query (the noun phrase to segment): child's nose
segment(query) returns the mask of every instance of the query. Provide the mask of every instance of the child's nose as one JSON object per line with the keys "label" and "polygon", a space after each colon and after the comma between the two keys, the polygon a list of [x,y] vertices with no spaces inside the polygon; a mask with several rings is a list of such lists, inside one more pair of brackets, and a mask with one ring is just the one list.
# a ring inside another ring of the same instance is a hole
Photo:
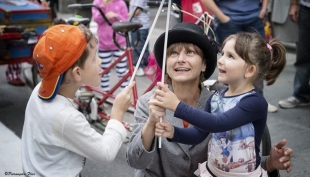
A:
{"label": "child's nose", "polygon": [[223,59],[222,58],[224,57],[220,57],[217,62],[219,64],[223,64]]}

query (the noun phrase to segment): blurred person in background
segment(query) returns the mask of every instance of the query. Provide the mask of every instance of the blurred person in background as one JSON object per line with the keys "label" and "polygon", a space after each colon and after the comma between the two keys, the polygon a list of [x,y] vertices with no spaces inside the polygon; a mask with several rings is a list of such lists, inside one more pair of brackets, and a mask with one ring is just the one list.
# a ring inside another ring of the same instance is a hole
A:
{"label": "blurred person in background", "polygon": [[[149,33],[150,23],[150,14],[149,7],[147,4],[148,0],[130,0],[130,13],[134,13],[134,10],[135,14],[133,14],[132,22],[141,23],[143,26],[136,31],[132,32],[131,35],[131,40],[132,46],[135,46],[135,45],[138,41],[137,40],[139,36],[139,42],[136,47],[134,47],[132,54],[133,58],[133,64],[137,67],[136,65],[141,54],[143,48],[146,42],[147,37]],[[143,70],[148,64],[149,49],[149,45],[147,43],[147,46],[142,58],[140,65],[136,73],[136,76],[144,76],[144,72]],[[135,12],[135,9],[138,7],[144,8],[142,9],[144,10],[138,9]]]}
{"label": "blurred person in background", "polygon": [[309,84],[310,78],[310,0],[291,0],[291,4],[289,14],[290,20],[298,25],[298,41],[297,46],[296,61],[294,65],[296,70],[294,81],[294,91],[292,95],[286,99],[282,100],[278,103],[281,108],[291,108],[303,106],[310,106],[310,82]]}

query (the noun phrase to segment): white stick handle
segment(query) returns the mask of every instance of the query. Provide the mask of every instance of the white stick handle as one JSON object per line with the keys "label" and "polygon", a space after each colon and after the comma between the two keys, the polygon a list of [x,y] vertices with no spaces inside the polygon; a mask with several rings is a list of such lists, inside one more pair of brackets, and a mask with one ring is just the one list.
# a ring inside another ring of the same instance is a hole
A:
{"label": "white stick handle", "polygon": [[[170,17],[171,5],[171,0],[169,0],[168,5],[167,17],[166,24],[165,34],[164,47],[163,55],[162,70],[162,75],[161,82],[163,82],[164,84],[165,72],[166,56],[167,45],[168,37],[168,33],[170,21]],[[161,148],[161,141],[162,137],[159,137],[159,148]],[[160,119],[160,122],[162,122],[162,116]],[[162,4],[163,2],[165,0],[162,0]]]}
{"label": "white stick handle", "polygon": [[[159,148],[161,148],[161,141],[162,137],[159,137]],[[160,117],[160,122],[162,122],[162,117]]]}

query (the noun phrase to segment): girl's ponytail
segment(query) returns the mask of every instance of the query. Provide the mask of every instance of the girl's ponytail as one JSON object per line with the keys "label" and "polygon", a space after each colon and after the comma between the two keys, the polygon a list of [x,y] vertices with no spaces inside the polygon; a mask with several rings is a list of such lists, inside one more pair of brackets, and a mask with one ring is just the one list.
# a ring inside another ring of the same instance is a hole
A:
{"label": "girl's ponytail", "polygon": [[266,85],[271,85],[275,82],[277,78],[284,68],[286,64],[286,50],[284,46],[280,41],[276,39],[272,39],[269,43],[266,44],[267,48],[270,50],[271,54],[271,66],[270,68],[267,72],[264,78],[265,82],[266,80]]}

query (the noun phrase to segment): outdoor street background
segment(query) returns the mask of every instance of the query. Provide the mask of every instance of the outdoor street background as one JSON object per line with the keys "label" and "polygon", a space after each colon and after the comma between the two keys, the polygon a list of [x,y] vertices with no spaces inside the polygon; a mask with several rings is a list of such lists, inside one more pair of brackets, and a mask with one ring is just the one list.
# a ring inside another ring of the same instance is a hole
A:
{"label": "outdoor street background", "polygon": [[[0,66],[0,140],[1,144],[0,149],[0,176],[6,176],[4,172],[22,173],[20,141],[24,118],[24,113],[27,102],[32,90],[28,86],[21,87],[11,86],[6,82],[5,73],[6,65]],[[281,177],[308,177],[310,173],[309,163],[310,165],[310,107],[302,107],[304,108],[286,109],[279,108],[278,112],[268,114],[268,125],[270,132],[273,145],[283,139],[287,139],[287,146],[293,149],[292,164],[293,170],[288,175],[285,171],[281,171]],[[114,177],[124,176],[129,177],[134,175],[134,169],[128,166],[125,157],[126,143],[124,143],[119,152],[115,160],[110,164],[100,164],[87,160],[86,165],[82,172],[83,177]],[[293,65],[296,56],[294,51],[287,52],[287,64],[285,69],[281,74],[275,84],[264,89],[264,95],[268,102],[277,105],[278,101],[291,95],[293,91],[293,81],[295,70]],[[151,33],[150,46],[150,50],[152,50],[156,38],[165,31],[166,12],[162,12],[153,32]],[[147,77],[137,77],[138,88],[140,95],[150,82]],[[135,121],[131,113],[127,113],[125,119],[129,123]],[[156,15],[157,9],[151,9],[152,19]],[[59,14],[59,16],[65,18],[72,16],[71,14]],[[92,31],[96,32],[96,25],[92,22],[91,27]],[[217,72],[216,71],[210,79],[216,79]],[[24,68],[26,72],[29,67],[24,64]],[[116,80],[115,75],[110,80]],[[95,128],[101,133],[102,129]]]}

